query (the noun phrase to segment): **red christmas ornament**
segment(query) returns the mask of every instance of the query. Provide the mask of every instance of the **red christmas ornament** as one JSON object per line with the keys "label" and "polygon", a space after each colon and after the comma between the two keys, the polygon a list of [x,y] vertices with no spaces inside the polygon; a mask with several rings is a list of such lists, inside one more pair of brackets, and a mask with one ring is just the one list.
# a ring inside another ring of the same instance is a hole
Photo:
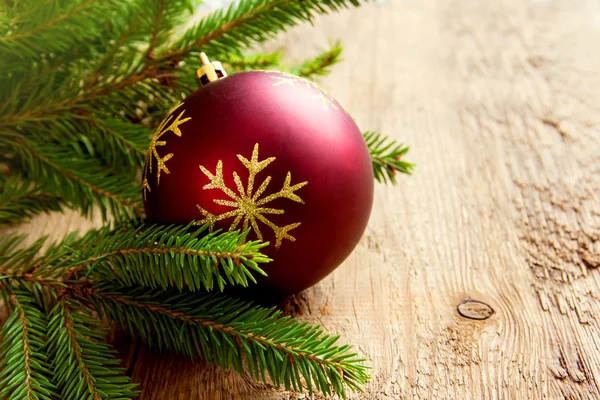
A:
{"label": "red christmas ornament", "polygon": [[363,233],[369,219],[373,196],[373,172],[369,152],[359,129],[349,114],[332,96],[308,80],[286,73],[267,71],[255,71],[226,76],[220,64],[208,62],[203,55],[204,66],[198,71],[199,81],[203,86],[170,111],[153,136],[147,155],[143,179],[144,204],[148,220],[153,223],[186,224],[193,221],[223,230],[251,228],[250,239],[260,238],[271,243],[263,252],[275,260],[263,267],[269,276],[258,282],[277,294],[296,293],[318,282],[336,268],[353,250]]}

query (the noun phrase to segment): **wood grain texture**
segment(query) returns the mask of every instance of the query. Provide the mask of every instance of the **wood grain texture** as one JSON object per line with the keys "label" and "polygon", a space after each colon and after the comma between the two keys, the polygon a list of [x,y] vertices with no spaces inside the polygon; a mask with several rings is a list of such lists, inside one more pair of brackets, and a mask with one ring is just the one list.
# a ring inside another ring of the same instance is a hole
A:
{"label": "wood grain texture", "polygon": [[[285,46],[293,59],[303,59],[331,39],[341,38],[345,46],[344,60],[322,84],[342,102],[364,129],[377,129],[413,146],[409,158],[418,164],[414,177],[400,179],[400,187],[378,186],[373,214],[367,232],[353,255],[325,281],[283,304],[286,309],[303,319],[322,324],[328,332],[340,334],[371,360],[374,378],[360,399],[595,399],[600,397],[600,273],[600,72],[600,5],[599,1],[546,0],[395,1],[381,2],[316,20],[314,27],[304,26],[290,32],[271,47]],[[156,354],[141,346],[137,352],[125,347],[133,379],[143,384],[143,399],[295,399],[307,397],[267,389],[231,372],[172,356]],[[90,224],[75,217],[41,217],[24,230],[57,234]],[[456,308],[467,299],[482,301],[494,310],[490,317],[478,320],[461,316]]]}

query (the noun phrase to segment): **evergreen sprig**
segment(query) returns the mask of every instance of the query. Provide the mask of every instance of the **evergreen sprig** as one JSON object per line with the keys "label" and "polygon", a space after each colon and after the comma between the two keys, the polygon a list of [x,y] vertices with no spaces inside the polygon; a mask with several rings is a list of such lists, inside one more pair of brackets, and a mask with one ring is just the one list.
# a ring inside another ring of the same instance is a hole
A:
{"label": "evergreen sprig", "polygon": [[[38,58],[40,54],[63,53],[71,49],[76,43],[80,43],[81,35],[73,34],[77,32],[95,35],[105,22],[109,22],[112,17],[122,9],[122,2],[115,0],[98,0],[66,1],[48,1],[40,7],[39,2],[27,1],[22,9],[15,4],[11,7],[4,7],[2,11],[7,13],[4,22],[4,34],[0,39],[0,54],[3,54],[1,68],[5,69],[12,62],[29,58]],[[39,40],[44,37],[44,41]]]}
{"label": "evergreen sprig", "polygon": [[253,273],[265,275],[259,264],[271,261],[259,251],[269,243],[246,240],[248,232],[206,233],[206,226],[198,227],[190,224],[186,227],[176,226],[171,227],[142,225],[136,229],[123,230],[119,235],[113,235],[114,231],[102,232],[95,237],[96,245],[83,248],[79,256],[81,265],[85,265],[89,274],[112,280],[116,280],[126,285],[136,284],[152,288],[162,288],[175,287],[179,289],[200,290],[212,290],[216,287],[222,291],[226,284],[248,286],[249,282],[256,282]]}
{"label": "evergreen sprig", "polygon": [[329,74],[331,66],[335,65],[341,61],[341,54],[343,50],[340,42],[335,42],[329,49],[325,50],[312,59],[307,60],[300,65],[292,68],[290,72],[296,75],[307,78],[312,78]]}
{"label": "evergreen sprig", "polygon": [[89,315],[89,309],[83,308],[78,302],[67,297],[61,297],[48,315],[49,348],[53,358],[53,377],[61,391],[60,399],[69,399],[93,400],[102,399],[128,399],[137,395],[136,387],[125,374],[125,370],[118,367],[119,359],[115,357],[116,352],[105,340],[106,329],[99,320]]}
{"label": "evergreen sprig", "polygon": [[[233,264],[234,270],[244,263],[268,261],[258,250],[265,244],[257,242],[245,242],[246,233],[208,233],[192,225],[185,227],[134,226],[124,224],[112,229],[105,228],[87,233],[79,238],[71,235],[39,254],[46,242],[42,239],[25,248],[15,248],[24,237],[10,236],[0,240],[0,290],[5,298],[14,298],[13,293],[27,293],[29,303],[36,310],[36,332],[49,332],[48,343],[34,350],[44,360],[53,360],[42,371],[51,371],[48,382],[66,399],[130,398],[135,395],[134,387],[118,368],[114,352],[104,341],[100,321],[92,316],[95,311],[141,337],[151,345],[207,360],[225,368],[232,366],[242,373],[246,371],[254,378],[266,381],[267,376],[274,385],[297,391],[305,389],[346,397],[346,388],[359,391],[369,377],[363,359],[352,353],[350,345],[336,345],[338,338],[327,335],[318,327],[283,316],[274,308],[263,308],[218,292],[208,293],[202,290],[213,287],[193,277],[189,281],[186,271],[176,272],[183,280],[171,279],[155,269],[143,273],[139,268],[154,264],[149,260],[130,256],[130,252],[148,248],[157,265],[166,265],[161,259],[173,261],[179,270],[181,263],[189,268],[206,256],[215,264],[208,268],[216,281],[245,285],[251,271],[237,281],[232,277],[230,260],[240,257],[240,265]],[[6,372],[11,380],[26,367],[18,366]],[[223,249],[237,249],[238,254],[224,254]],[[145,275],[159,276],[155,279],[146,280]],[[13,321],[18,318],[18,312],[13,310]],[[192,294],[191,289],[202,289]]]}
{"label": "evergreen sprig", "polygon": [[302,2],[291,0],[246,0],[233,3],[228,8],[213,12],[187,31],[174,45],[174,51],[167,53],[171,56],[181,56],[195,53],[201,49],[207,53],[222,54],[236,53],[257,43],[261,43],[290,27],[302,22],[311,21],[315,15],[335,11],[345,7],[361,5],[358,0],[307,0]]}
{"label": "evergreen sprig", "polygon": [[62,211],[61,198],[53,193],[48,193],[41,190],[39,186],[27,186],[20,177],[9,177],[5,176],[0,178],[0,227],[29,221],[31,217],[44,212],[57,211]]}
{"label": "evergreen sprig", "polygon": [[51,360],[45,351],[48,322],[45,313],[41,311],[29,293],[19,290],[12,290],[8,293],[5,289],[4,294],[8,296],[7,304],[12,309],[12,313],[4,324],[0,332],[2,343],[0,355],[0,398],[10,400],[22,399],[39,400],[52,400],[57,398],[56,389],[53,383],[51,367]]}
{"label": "evergreen sprig", "polygon": [[375,179],[380,182],[389,182],[396,184],[396,175],[398,172],[408,174],[412,172],[415,164],[403,160],[403,156],[408,152],[409,148],[376,132],[368,132],[363,134],[371,155]]}
{"label": "evergreen sprig", "polygon": [[[139,186],[126,175],[115,174],[105,168],[96,160],[86,157],[75,148],[70,148],[54,143],[42,143],[23,137],[14,137],[11,146],[22,163],[21,167],[32,181],[39,182],[40,188],[62,194],[62,199],[73,207],[79,208],[84,215],[91,215],[94,205],[98,206],[104,218],[110,213],[117,218],[122,216],[131,217],[140,216],[143,211]],[[0,146],[5,143],[0,137]]]}
{"label": "evergreen sprig", "polygon": [[[159,348],[164,348],[193,357],[198,356],[224,368],[232,366],[239,372],[244,372],[244,360],[251,377],[267,382],[267,375],[276,387],[284,387],[288,390],[301,391],[306,387],[311,394],[316,389],[327,395],[335,393],[346,398],[345,385],[360,392],[362,386],[369,378],[366,367],[362,364],[364,359],[351,352],[349,345],[336,345],[338,337],[324,334],[321,328],[286,317],[273,308],[264,308],[220,294],[194,294],[172,290],[160,291],[135,287],[128,287],[106,282],[92,288],[85,294],[85,298],[91,298],[97,308],[102,310],[109,319],[127,327],[132,334],[138,333],[145,341]],[[175,336],[169,332],[179,332]]]}

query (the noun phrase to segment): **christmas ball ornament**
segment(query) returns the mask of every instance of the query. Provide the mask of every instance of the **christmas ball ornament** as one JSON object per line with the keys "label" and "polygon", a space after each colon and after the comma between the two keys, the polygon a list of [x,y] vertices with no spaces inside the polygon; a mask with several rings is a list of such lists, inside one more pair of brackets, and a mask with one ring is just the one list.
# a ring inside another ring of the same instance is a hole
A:
{"label": "christmas ball ornament", "polygon": [[345,109],[328,93],[310,81],[287,73],[268,71],[251,71],[228,76],[218,62],[210,63],[202,53],[202,65],[197,74],[200,88],[171,110],[153,135],[147,154],[143,178],[143,194],[145,209],[149,223],[186,224],[192,221],[222,230],[250,229],[249,239],[260,239],[271,242],[263,251],[274,260],[263,267],[269,276],[259,279],[259,285],[277,294],[296,293],[316,283],[340,265],[356,246],[367,225],[373,200],[373,171],[369,152],[360,130]]}

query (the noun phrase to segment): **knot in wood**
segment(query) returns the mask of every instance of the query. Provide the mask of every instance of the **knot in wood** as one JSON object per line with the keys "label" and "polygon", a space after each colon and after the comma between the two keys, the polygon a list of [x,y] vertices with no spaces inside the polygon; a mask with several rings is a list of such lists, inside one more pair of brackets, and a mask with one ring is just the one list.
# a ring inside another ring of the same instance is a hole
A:
{"label": "knot in wood", "polygon": [[458,305],[457,308],[458,313],[463,317],[468,319],[479,320],[483,320],[487,319],[492,316],[495,312],[491,306],[481,301],[477,300],[470,299],[466,299]]}

